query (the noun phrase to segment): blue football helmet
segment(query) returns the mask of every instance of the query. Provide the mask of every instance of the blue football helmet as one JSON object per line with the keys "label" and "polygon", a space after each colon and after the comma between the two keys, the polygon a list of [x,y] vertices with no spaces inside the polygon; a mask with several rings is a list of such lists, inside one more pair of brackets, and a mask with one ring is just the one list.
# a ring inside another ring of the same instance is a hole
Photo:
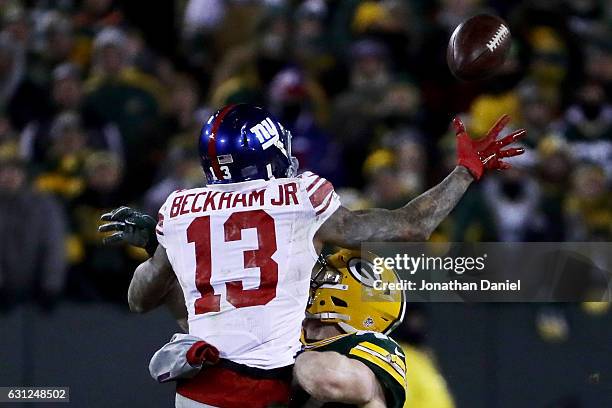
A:
{"label": "blue football helmet", "polygon": [[296,176],[297,172],[297,159],[291,156],[291,134],[266,110],[260,107],[249,104],[237,104],[226,106],[214,113],[203,126],[199,139],[199,152],[203,169],[209,184],[226,184],[258,179],[284,178]]}

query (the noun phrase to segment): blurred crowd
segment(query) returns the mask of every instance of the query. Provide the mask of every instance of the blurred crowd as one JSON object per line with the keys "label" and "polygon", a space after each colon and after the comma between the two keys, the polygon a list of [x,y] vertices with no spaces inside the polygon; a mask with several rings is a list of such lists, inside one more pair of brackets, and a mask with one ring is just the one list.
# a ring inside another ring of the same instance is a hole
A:
{"label": "blurred crowd", "polygon": [[[528,153],[512,160],[513,169],[486,179],[473,187],[431,239],[458,241],[611,241],[612,229],[612,3],[605,0],[378,0],[179,0],[172,2],[135,2],[107,0],[0,0],[0,295],[0,305],[6,306],[27,298],[50,304],[60,296],[83,300],[106,300],[123,303],[131,270],[147,256],[133,247],[105,248],[96,230],[101,214],[119,205],[133,205],[155,215],[170,191],[204,184],[195,146],[201,125],[212,112],[226,103],[251,102],[265,105],[293,132],[293,149],[303,168],[332,180],[346,207],[397,207],[442,179],[455,164],[454,137],[448,125],[455,114],[461,115],[473,136],[480,136],[503,112],[512,115],[511,129],[526,127]],[[453,29],[464,19],[480,12],[494,13],[507,20],[514,37],[509,59],[495,77],[465,84],[450,76],[445,59],[447,42]]]}

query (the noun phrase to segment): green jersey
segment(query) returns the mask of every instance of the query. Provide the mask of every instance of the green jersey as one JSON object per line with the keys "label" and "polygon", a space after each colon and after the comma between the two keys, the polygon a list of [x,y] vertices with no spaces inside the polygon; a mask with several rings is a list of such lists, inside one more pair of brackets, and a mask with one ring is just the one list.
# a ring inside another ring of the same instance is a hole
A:
{"label": "green jersey", "polygon": [[[391,338],[381,333],[364,331],[337,336],[304,346],[304,351],[333,351],[350,358],[360,361],[370,368],[385,391],[386,404],[388,408],[403,408],[406,396],[406,365],[404,353],[399,345]],[[335,403],[318,403],[303,391],[296,393],[292,406],[300,406],[304,408],[345,408],[354,407],[354,405]]]}

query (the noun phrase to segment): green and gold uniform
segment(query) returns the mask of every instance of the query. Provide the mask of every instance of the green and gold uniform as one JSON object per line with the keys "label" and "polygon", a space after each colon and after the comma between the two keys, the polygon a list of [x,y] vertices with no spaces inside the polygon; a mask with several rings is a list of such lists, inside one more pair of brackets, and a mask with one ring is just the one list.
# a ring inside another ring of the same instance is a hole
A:
{"label": "green and gold uniform", "polygon": [[[333,351],[350,358],[360,361],[370,368],[385,391],[386,404],[388,408],[403,408],[406,396],[406,365],[404,353],[401,348],[394,340],[383,334],[375,332],[361,331],[355,333],[340,335],[303,346],[305,351]],[[345,408],[354,407],[354,405],[335,403],[327,403],[323,404],[315,402],[305,391],[298,391],[293,399],[291,406],[309,408]]]}

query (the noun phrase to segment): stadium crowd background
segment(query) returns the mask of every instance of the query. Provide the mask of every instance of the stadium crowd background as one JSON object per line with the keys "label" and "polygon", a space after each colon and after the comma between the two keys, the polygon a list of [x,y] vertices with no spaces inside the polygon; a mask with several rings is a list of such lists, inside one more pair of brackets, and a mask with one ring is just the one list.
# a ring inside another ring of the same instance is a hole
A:
{"label": "stadium crowd background", "polygon": [[[397,0],[375,1],[345,0],[199,0],[143,3],[106,0],[0,1],[0,312],[33,300],[48,311],[61,299],[85,302],[107,301],[125,307],[125,293],[133,268],[147,256],[132,247],[105,248],[97,231],[101,214],[121,205],[132,205],[154,215],[170,191],[204,183],[195,145],[201,125],[214,110],[227,103],[253,102],[265,105],[294,133],[293,149],[302,166],[332,180],[346,207],[397,207],[439,181],[454,165],[454,136],[448,127],[454,114],[460,113],[473,135],[481,135],[503,112],[513,116],[512,128],[527,127],[528,153],[512,161],[515,169],[491,176],[472,188],[431,239],[442,241],[612,241],[612,3],[604,0],[499,1],[471,0]],[[449,74],[445,61],[446,43],[456,24],[479,12],[494,12],[508,21],[514,37],[511,58],[497,77],[473,83],[460,83]],[[563,309],[545,308],[537,317],[542,337],[556,340],[568,335]],[[426,330],[420,308],[413,307],[400,335],[419,344]]]}
{"label": "stadium crowd background", "polygon": [[[528,153],[513,161],[515,169],[487,179],[473,188],[431,239],[458,241],[609,241],[612,237],[612,4],[603,0],[511,1],[385,1],[191,0],[149,5],[146,11],[127,2],[104,0],[1,1],[0,64],[0,245],[0,301],[5,304],[33,297],[47,303],[62,295],[83,300],[101,299],[124,303],[131,270],[145,255],[129,247],[121,249],[103,247],[96,228],[100,214],[125,203],[144,209],[154,216],[170,191],[202,184],[203,178],[195,148],[199,128],[211,112],[229,102],[254,102],[268,106],[294,134],[293,148],[302,166],[332,180],[346,207],[397,207],[440,180],[454,165],[454,140],[448,126],[454,113],[461,113],[473,135],[480,135],[504,112],[513,116],[512,128],[527,127]],[[514,37],[511,56],[502,73],[487,81],[460,83],[449,74],[445,61],[446,42],[457,23],[479,12],[493,12],[508,20]]]}

